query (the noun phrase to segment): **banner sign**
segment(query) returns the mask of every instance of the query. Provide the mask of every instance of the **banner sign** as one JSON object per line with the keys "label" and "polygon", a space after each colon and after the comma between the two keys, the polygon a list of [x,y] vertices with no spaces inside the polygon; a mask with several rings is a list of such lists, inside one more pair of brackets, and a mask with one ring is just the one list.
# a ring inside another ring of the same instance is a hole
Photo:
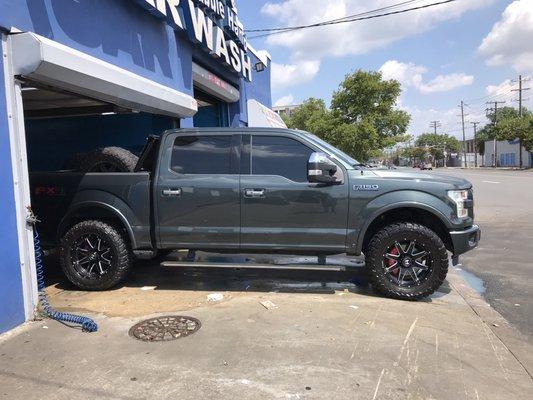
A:
{"label": "banner sign", "polygon": [[166,20],[168,24],[178,31],[185,31],[192,42],[197,43],[216,58],[236,72],[248,81],[252,81],[252,70],[251,59],[247,54],[248,46],[243,24],[239,21],[236,0],[134,0],[156,17]]}

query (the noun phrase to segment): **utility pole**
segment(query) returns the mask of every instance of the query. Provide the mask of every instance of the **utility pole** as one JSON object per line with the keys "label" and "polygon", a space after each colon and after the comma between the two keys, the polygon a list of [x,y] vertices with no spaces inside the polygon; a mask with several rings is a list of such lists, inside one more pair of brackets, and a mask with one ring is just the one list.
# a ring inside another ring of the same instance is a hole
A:
{"label": "utility pole", "polygon": [[465,119],[464,108],[465,104],[462,100],[460,104],[461,112],[462,125],[463,143],[463,154],[465,166],[466,169],[468,167],[467,162],[466,143],[465,124]]}
{"label": "utility pole", "polygon": [[431,121],[430,124],[430,128],[433,128],[434,130],[434,134],[437,134],[437,128],[441,126],[441,125],[440,121]]}
{"label": "utility pole", "polygon": [[[528,90],[531,88],[523,88],[523,83],[524,81],[528,81],[529,79],[524,80],[520,74],[519,76],[518,83],[520,88],[511,90],[514,92],[518,92],[519,98],[518,97],[519,108],[518,113],[519,111],[519,117],[521,118],[523,114],[522,106],[523,98],[522,94],[524,90]],[[522,149],[522,141],[520,137],[519,140],[519,167],[521,170],[523,166]]]}
{"label": "utility pole", "polygon": [[474,132],[474,144],[473,148],[474,152],[474,158],[475,166],[477,169],[478,165],[477,158],[478,158],[477,145],[477,125],[480,123],[478,122],[471,122],[472,126],[473,124]]}
{"label": "utility pole", "polygon": [[[493,125],[495,129],[497,123],[498,109],[498,105],[501,104],[505,104],[505,101],[495,101],[493,102],[487,102],[486,104],[490,105],[494,104],[494,108],[488,108],[487,111],[491,111],[494,110],[494,118]],[[495,136],[493,143],[493,167],[496,168],[498,163],[497,160],[497,140]]]}

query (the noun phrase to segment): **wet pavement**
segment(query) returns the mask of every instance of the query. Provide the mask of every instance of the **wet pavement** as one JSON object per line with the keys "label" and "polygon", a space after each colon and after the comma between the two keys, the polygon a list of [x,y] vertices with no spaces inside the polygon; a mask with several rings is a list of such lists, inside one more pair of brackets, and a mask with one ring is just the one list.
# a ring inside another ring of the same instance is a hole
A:
{"label": "wet pavement", "polygon": [[[532,354],[531,348],[512,335],[507,337],[508,324],[473,292],[461,291],[469,287],[453,269],[448,280],[431,298],[416,302],[397,301],[376,296],[365,282],[362,269],[348,272],[175,268],[160,267],[157,262],[144,262],[137,265],[132,276],[124,286],[105,292],[78,292],[49,272],[51,302],[62,311],[83,313],[94,318],[99,325],[99,332],[88,334],[47,319],[29,325],[0,338],[0,399],[34,398],[37,392],[41,398],[61,400],[94,399],[245,399],[386,399],[403,400],[510,399],[525,400],[533,397],[533,381],[520,354]],[[146,343],[128,336],[131,327],[143,320],[168,315],[188,316],[201,322],[201,328],[184,338],[168,342]],[[509,351],[509,337],[521,346]],[[222,294],[222,300],[208,301],[211,294]],[[465,298],[479,302],[474,307]]]}
{"label": "wet pavement", "polygon": [[482,237],[479,247],[461,257],[463,269],[481,279],[486,288],[485,297],[493,307],[518,328],[533,344],[533,260],[531,256],[533,252],[533,171],[490,170],[484,169],[478,170],[440,169],[432,173],[442,173],[464,178],[472,182],[474,189],[474,194],[476,221],[482,228]]}

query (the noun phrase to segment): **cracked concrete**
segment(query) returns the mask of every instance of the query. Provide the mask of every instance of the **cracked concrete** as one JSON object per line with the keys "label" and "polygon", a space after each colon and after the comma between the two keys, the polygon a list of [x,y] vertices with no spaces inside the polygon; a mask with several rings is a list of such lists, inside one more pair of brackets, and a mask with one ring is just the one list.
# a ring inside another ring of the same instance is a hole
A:
{"label": "cracked concrete", "polygon": [[[448,281],[430,300],[418,302],[407,302],[385,299],[375,295],[366,286],[349,284],[342,274],[277,273],[234,271],[227,272],[184,270],[152,274],[154,281],[148,280],[141,269],[126,286],[114,292],[80,293],[56,284],[51,301],[65,311],[81,310],[95,317],[100,327],[97,333],[87,334],[50,320],[35,322],[0,341],[0,398],[17,399],[40,397],[50,399],[320,399],[533,399],[533,382],[521,357],[531,353],[531,348],[511,326],[464,284],[461,278],[452,271]],[[161,312],[188,315],[202,320],[202,328],[192,336],[166,343],[144,343],[128,337],[128,329],[139,320],[157,315]],[[205,295],[213,291],[224,293],[223,302],[208,303]],[[271,300],[279,308],[267,310],[259,302]]]}

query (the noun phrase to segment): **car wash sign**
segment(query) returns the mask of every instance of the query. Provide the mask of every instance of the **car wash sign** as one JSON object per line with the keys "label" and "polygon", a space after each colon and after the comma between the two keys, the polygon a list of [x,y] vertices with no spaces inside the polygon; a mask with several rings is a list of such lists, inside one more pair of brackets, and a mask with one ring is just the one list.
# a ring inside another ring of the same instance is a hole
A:
{"label": "car wash sign", "polygon": [[243,25],[239,19],[235,0],[134,0],[154,15],[160,18],[164,18],[174,29],[186,31],[191,41],[198,44],[215,57],[248,80],[252,81],[252,69],[251,60],[247,53],[247,42]]}

